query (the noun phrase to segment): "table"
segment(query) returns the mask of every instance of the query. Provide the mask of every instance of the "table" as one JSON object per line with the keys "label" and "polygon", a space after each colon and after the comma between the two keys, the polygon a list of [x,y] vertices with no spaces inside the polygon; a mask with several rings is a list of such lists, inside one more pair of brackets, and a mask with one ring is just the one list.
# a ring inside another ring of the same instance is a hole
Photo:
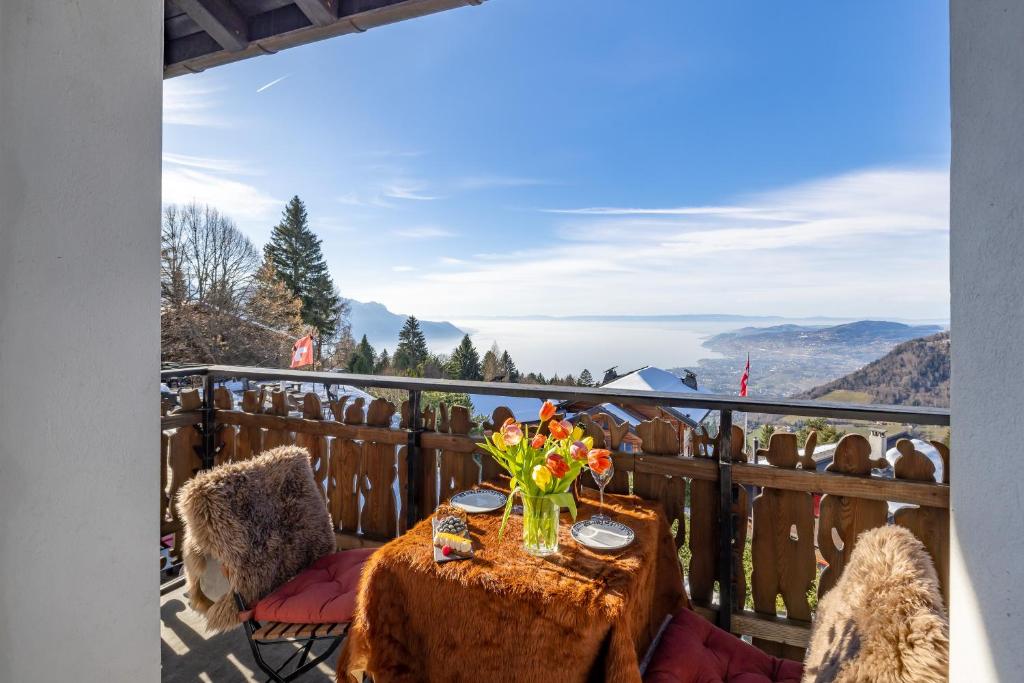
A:
{"label": "table", "polygon": [[[664,620],[682,606],[689,606],[673,539],[659,505],[635,497],[605,495],[606,512],[635,530],[636,542],[617,554],[593,552],[575,543],[570,536],[571,518],[563,511],[559,554],[542,559],[521,551],[522,517],[510,516],[503,540],[497,540],[502,511],[468,517],[476,555],[472,560],[438,564],[433,561],[430,519],[425,520],[376,551],[364,571],[355,617],[338,665],[339,681],[363,669],[372,673],[377,683],[410,683],[421,681],[512,683],[610,681],[640,683],[639,663]],[[578,519],[587,519],[598,510],[593,492],[586,492],[578,507]]]}

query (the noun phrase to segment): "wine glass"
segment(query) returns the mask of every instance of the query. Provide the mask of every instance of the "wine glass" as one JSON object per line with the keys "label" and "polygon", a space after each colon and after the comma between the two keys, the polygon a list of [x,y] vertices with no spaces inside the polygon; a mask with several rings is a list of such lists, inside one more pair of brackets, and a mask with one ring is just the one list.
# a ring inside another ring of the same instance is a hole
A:
{"label": "wine glass", "polygon": [[610,481],[614,474],[614,466],[610,463],[608,467],[604,472],[600,473],[593,469],[590,470],[592,476],[599,489],[599,512],[590,518],[594,521],[604,522],[611,521],[611,518],[603,513],[603,496],[605,487]]}

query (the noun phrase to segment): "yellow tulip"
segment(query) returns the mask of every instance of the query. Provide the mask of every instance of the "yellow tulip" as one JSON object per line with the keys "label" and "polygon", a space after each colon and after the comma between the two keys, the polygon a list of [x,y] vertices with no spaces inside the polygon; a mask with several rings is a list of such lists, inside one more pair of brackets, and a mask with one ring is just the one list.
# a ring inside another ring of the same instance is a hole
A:
{"label": "yellow tulip", "polygon": [[497,448],[502,451],[506,451],[506,445],[503,436],[500,432],[494,432],[491,438]]}
{"label": "yellow tulip", "polygon": [[531,477],[533,481],[541,490],[545,489],[552,479],[552,475],[549,469],[544,464],[538,464],[533,469],[531,473]]}

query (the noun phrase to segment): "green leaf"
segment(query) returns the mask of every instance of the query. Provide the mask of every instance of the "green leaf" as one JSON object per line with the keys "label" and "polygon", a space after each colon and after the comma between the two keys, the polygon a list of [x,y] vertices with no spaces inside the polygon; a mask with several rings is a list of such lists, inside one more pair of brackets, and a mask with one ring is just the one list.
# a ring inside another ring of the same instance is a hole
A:
{"label": "green leaf", "polygon": [[519,484],[513,479],[512,483],[514,484],[512,489],[509,494],[501,524],[499,530],[499,541],[502,539],[504,530],[512,509],[514,502],[514,496],[519,490]]}
{"label": "green leaf", "polygon": [[550,496],[553,502],[562,507],[567,508],[570,512],[572,519],[575,520],[577,515],[577,511],[574,499],[571,493],[565,492],[567,493],[561,493],[553,494]]}

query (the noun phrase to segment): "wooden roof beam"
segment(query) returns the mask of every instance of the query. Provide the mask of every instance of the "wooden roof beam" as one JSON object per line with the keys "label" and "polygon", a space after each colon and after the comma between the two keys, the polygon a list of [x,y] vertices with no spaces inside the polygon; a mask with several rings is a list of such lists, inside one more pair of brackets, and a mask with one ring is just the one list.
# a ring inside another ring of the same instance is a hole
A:
{"label": "wooden roof beam", "polygon": [[295,3],[306,17],[316,26],[325,26],[335,22],[338,18],[338,0],[294,0]]}
{"label": "wooden roof beam", "polygon": [[229,0],[173,0],[187,15],[226,51],[233,52],[244,50],[249,44],[247,23],[246,19]]}

